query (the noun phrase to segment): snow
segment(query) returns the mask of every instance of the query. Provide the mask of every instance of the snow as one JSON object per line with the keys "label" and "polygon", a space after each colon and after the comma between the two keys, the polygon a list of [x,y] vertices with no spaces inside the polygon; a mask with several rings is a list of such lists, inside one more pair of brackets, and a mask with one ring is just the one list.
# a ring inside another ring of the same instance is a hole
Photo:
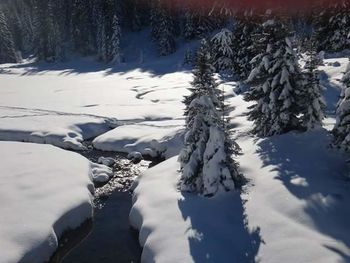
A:
{"label": "snow", "polygon": [[[64,148],[78,150],[84,149],[82,141],[96,137],[120,125],[131,125],[131,128],[124,127],[116,131],[117,137],[121,131],[137,130],[141,125],[149,137],[154,132],[158,133],[154,139],[161,140],[163,136],[173,135],[175,129],[167,127],[179,125],[180,129],[183,112],[182,101],[192,77],[188,72],[177,72],[169,66],[169,60],[176,65],[177,61],[183,61],[181,49],[176,56],[168,58],[147,64],[138,65],[129,64],[121,65],[115,68],[106,68],[86,58],[80,58],[75,61],[51,65],[43,63],[33,64],[29,61],[23,64],[6,64],[0,65],[0,140],[10,140],[52,144]],[[103,149],[120,149],[127,152],[139,150],[137,146],[132,149],[123,150],[124,145],[116,146],[114,140],[111,146],[103,141]],[[159,72],[164,66],[164,62],[168,71]],[[145,148],[145,139],[140,147]],[[97,144],[102,145],[101,137]]]}
{"label": "snow", "polygon": [[249,233],[244,229],[244,224],[242,204],[238,193],[223,194],[211,199],[190,194],[182,194],[176,190],[177,184],[179,178],[177,156],[168,160],[145,172],[139,180],[136,187],[133,200],[134,204],[130,214],[130,221],[132,226],[140,230],[139,242],[143,247],[141,262],[167,262],[171,263],[184,262],[245,262],[252,258],[255,247],[252,242],[258,237],[256,232]]}
{"label": "snow", "polygon": [[91,116],[74,115],[37,109],[29,109],[13,107],[0,106],[0,140],[11,141],[20,141],[40,143],[51,144],[65,149],[82,150],[86,148],[82,143],[83,141],[94,137],[110,130],[110,125],[111,125],[107,119]]}
{"label": "snow", "polygon": [[263,242],[256,256],[262,262],[346,262],[350,254],[350,242],[347,223],[350,219],[350,209],[345,205],[350,199],[349,189],[350,185],[345,179],[346,163],[346,156],[329,148],[331,138],[325,130],[321,129],[306,133],[290,133],[265,139],[258,139],[247,135],[251,125],[242,114],[246,109],[247,105],[238,97],[231,101],[237,107],[233,114],[234,122],[240,125],[237,143],[241,146],[243,154],[238,159],[243,173],[250,182],[243,193],[242,198],[245,202],[245,210],[249,228],[259,228]]}
{"label": "snow", "polygon": [[91,180],[93,174],[91,165],[89,161],[76,153],[70,152],[48,145],[14,142],[0,142],[0,158],[1,162],[0,185],[0,197],[1,201],[0,212],[0,234],[1,262],[46,262],[58,247],[58,239],[65,230],[76,228],[87,219],[92,217],[91,194],[94,190]]}
{"label": "snow", "polygon": [[[141,38],[125,39],[131,45],[123,50],[126,58],[134,60],[111,68],[95,63],[88,58],[50,65],[43,63],[33,64],[29,61],[16,65],[10,64],[0,65],[0,140],[22,141],[53,144],[66,149],[84,150],[83,141],[91,139],[94,147],[106,151],[137,152],[154,156],[160,154],[169,159],[144,173],[134,186],[133,206],[130,216],[131,225],[140,230],[140,242],[143,248],[142,262],[252,262],[347,262],[350,258],[350,238],[348,234],[350,188],[349,181],[344,179],[348,172],[347,156],[329,147],[331,138],[325,129],[331,130],[335,122],[335,109],[342,86],[340,82],[348,62],[348,57],[327,57],[321,67],[321,84],[326,87],[325,94],[327,109],[324,128],[305,133],[293,133],[260,140],[249,133],[252,125],[246,118],[248,104],[234,94],[228,94],[234,133],[243,154],[237,157],[241,171],[248,181],[241,196],[238,192],[220,194],[210,199],[178,191],[179,178],[177,156],[182,148],[184,123],[182,101],[193,76],[181,68],[185,46],[173,55],[156,59],[148,43],[139,42],[148,32],[141,32]],[[13,142],[0,142],[1,182],[0,230],[1,261],[17,262],[26,256],[29,262],[39,259],[47,260],[57,247],[57,239],[65,229],[77,227],[87,218],[91,217],[91,203],[89,189],[93,189],[91,181],[104,184],[114,174],[106,165],[112,165],[112,160],[100,159],[103,165],[93,164],[79,155],[50,146]],[[137,63],[142,53],[142,64]],[[241,86],[231,82],[231,86]]]}
{"label": "snow", "polygon": [[[330,147],[331,137],[326,129],[317,129],[304,133],[291,132],[287,134],[263,139],[258,139],[250,134],[252,123],[246,119],[247,108],[250,104],[244,101],[241,96],[232,96],[228,102],[234,110],[231,114],[236,139],[242,150],[242,154],[237,157],[241,172],[249,180],[240,196],[238,192],[222,194],[210,199],[195,195],[181,193],[178,189],[179,178],[177,157],[172,158],[145,172],[138,180],[134,187],[133,206],[130,215],[131,225],[140,231],[140,243],[143,247],[142,262],[250,262],[254,261],[265,262],[347,262],[350,257],[350,242],[348,222],[350,222],[349,191],[350,183],[346,178],[348,169],[347,156]],[[326,100],[332,99],[328,94],[339,88],[327,85]],[[332,73],[326,69],[332,82],[336,73]]]}
{"label": "snow", "polygon": [[105,157],[101,156],[100,158],[99,156],[98,163],[101,164],[111,167],[109,166],[111,166],[115,163],[115,159],[114,159],[111,157]]}
{"label": "snow", "polygon": [[157,155],[157,152],[167,158],[168,158],[177,154],[182,145],[182,135],[184,127],[184,120],[157,121],[147,121],[129,125],[123,125],[116,128],[115,129],[101,135],[94,139],[93,144],[96,149],[107,151],[113,151],[129,153],[136,151],[144,155]]}

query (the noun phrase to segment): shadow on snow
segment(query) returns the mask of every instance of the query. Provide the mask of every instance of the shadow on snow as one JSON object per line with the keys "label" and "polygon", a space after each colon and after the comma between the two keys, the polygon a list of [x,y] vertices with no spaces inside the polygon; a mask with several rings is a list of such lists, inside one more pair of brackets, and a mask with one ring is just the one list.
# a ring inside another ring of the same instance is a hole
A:
{"label": "shadow on snow", "polygon": [[[264,167],[273,167],[272,170],[278,173],[276,180],[280,180],[289,192],[301,200],[305,201],[304,211],[312,221],[313,227],[322,233],[345,244],[346,247],[350,248],[350,234],[345,230],[349,229],[350,215],[350,209],[349,205],[350,199],[350,183],[344,176],[348,170],[346,162],[346,157],[339,152],[330,148],[331,136],[328,132],[322,129],[302,134],[292,133],[280,136],[276,136],[262,140],[257,144],[261,149],[257,151],[264,163]],[[334,247],[325,244],[324,246],[340,255],[346,262],[350,262],[350,257],[343,252]]]}
{"label": "shadow on snow", "polygon": [[242,263],[247,262],[257,262],[256,256],[258,252],[260,245],[263,242],[260,236],[260,229],[258,228],[251,231],[247,228],[244,210],[241,198],[238,192],[234,193],[229,193],[210,198],[201,197],[188,193],[183,193],[183,199],[178,201],[179,208],[185,220],[190,220],[192,227],[186,231],[189,241],[190,252],[194,262],[238,262]]}

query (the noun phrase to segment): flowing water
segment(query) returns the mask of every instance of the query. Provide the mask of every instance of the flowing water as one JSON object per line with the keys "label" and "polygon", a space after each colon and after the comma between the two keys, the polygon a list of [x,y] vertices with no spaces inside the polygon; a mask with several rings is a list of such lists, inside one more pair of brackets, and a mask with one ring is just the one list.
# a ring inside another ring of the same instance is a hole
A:
{"label": "flowing water", "polygon": [[142,161],[138,164],[135,164],[126,159],[122,154],[118,154],[111,152],[103,152],[91,149],[80,153],[95,163],[100,156],[109,157],[114,157],[116,161],[113,167],[114,177],[106,185],[96,188],[94,200],[94,216],[93,220],[88,220],[79,228],[71,231],[67,231],[61,238],[59,248],[50,261],[53,263],[109,263],[140,262],[140,258],[142,250],[138,241],[138,233],[129,226],[129,214],[132,203],[132,196],[129,189],[135,178],[143,171],[147,169],[150,165],[150,161]]}

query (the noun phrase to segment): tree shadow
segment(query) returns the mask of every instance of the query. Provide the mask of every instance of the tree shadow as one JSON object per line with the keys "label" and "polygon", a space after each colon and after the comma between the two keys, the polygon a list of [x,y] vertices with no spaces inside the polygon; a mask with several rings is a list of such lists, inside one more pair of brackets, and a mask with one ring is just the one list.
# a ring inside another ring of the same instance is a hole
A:
{"label": "tree shadow", "polygon": [[191,225],[186,234],[188,236],[190,251],[193,261],[198,263],[205,262],[238,262],[242,263],[247,262],[258,262],[257,255],[260,246],[263,241],[260,235],[260,228],[249,230],[247,224],[242,200],[238,192],[220,195],[213,198],[207,198],[198,196],[188,193],[183,193],[183,199],[178,201],[179,208],[184,219],[190,221]]}
{"label": "tree shadow", "polygon": [[325,88],[322,95],[326,98],[327,103],[325,111],[326,115],[333,116],[334,116],[336,111],[336,107],[339,101],[341,91],[341,87],[331,82],[327,74],[323,71],[321,71],[319,76],[321,85]]}
{"label": "tree shadow", "polygon": [[[338,241],[346,246],[349,251],[350,247],[350,237],[349,233],[350,211],[349,203],[350,201],[350,184],[345,176],[348,170],[346,162],[346,156],[330,148],[331,136],[326,130],[322,129],[306,133],[290,133],[280,136],[276,136],[258,141],[259,148],[258,152],[264,164],[264,167],[272,167],[271,171],[277,172],[276,180],[280,180],[289,192],[299,199],[303,201],[303,210],[310,220],[309,227],[314,228],[318,231],[327,236]],[[336,253],[343,257],[344,262],[349,262],[349,255],[341,251],[341,253]],[[335,247],[331,248],[328,242],[323,245],[332,251],[339,249]]]}

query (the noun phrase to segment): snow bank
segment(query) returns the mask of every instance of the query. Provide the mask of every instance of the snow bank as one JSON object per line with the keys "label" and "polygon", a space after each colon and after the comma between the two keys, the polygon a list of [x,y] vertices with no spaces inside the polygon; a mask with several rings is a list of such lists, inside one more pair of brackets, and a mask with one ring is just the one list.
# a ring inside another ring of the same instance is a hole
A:
{"label": "snow bank", "polygon": [[147,171],[139,178],[133,197],[133,205],[130,215],[131,225],[140,231],[139,241],[143,248],[141,262],[165,262],[169,263],[188,262],[245,262],[254,259],[254,252],[259,246],[259,230],[249,232],[245,227],[242,203],[238,193],[225,194],[209,199],[190,194],[181,194],[177,189],[177,183],[179,179],[177,157],[174,157]]}
{"label": "snow bank", "polygon": [[0,198],[1,202],[0,209],[0,232],[1,262],[11,263],[20,262],[41,262],[48,261],[50,257],[57,248],[58,244],[58,239],[64,230],[77,227],[87,219],[92,217],[91,194],[94,188],[91,181],[92,169],[89,161],[83,157],[75,153],[62,150],[53,146],[36,144],[13,142],[0,142]]}
{"label": "snow bank", "polygon": [[66,149],[81,150],[85,149],[82,143],[85,140],[94,137],[110,130],[111,126],[108,119],[91,116],[73,115],[56,112],[41,110],[31,110],[18,108],[0,107],[0,140],[7,141],[19,141],[39,143],[50,144]]}
{"label": "snow bank", "polygon": [[129,153],[136,151],[144,155],[144,154],[155,155],[160,154],[167,158],[178,154],[181,147],[183,139],[182,135],[184,126],[184,120],[172,120],[170,121],[154,121],[142,122],[137,124],[120,126],[111,131],[101,135],[94,139],[93,144],[95,148],[106,151],[115,151]]}

